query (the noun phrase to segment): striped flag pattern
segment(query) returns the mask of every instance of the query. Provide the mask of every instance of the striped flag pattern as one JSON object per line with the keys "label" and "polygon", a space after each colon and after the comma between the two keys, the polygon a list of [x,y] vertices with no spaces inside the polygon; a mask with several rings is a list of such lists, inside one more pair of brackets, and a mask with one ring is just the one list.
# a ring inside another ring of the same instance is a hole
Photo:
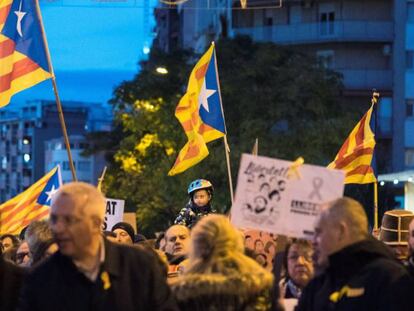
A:
{"label": "striped flag pattern", "polygon": [[209,153],[206,143],[222,137],[226,134],[223,111],[222,110],[221,99],[216,62],[214,44],[212,44],[208,50],[201,58],[192,70],[189,80],[186,94],[181,99],[176,109],[175,114],[182,126],[188,139],[186,145],[181,149],[174,165],[167,175],[171,176],[182,172],[203,160]]}
{"label": "striped flag pattern", "polygon": [[62,184],[59,166],[56,167],[26,190],[8,201],[0,205],[0,235],[7,233],[16,235],[31,222],[35,220],[39,220],[47,218],[49,214],[49,209],[52,197],[57,191]]}
{"label": "striped flag pattern", "polygon": [[375,144],[376,144],[374,134],[371,129],[370,124],[372,113],[376,100],[373,100],[372,105],[352,131],[339,151],[334,161],[329,164],[327,168],[339,169],[344,170],[346,174],[345,179],[345,184],[355,183],[356,184],[361,184],[372,183],[376,181],[376,178],[371,164],[373,156]]}
{"label": "striped flag pattern", "polygon": [[12,96],[19,92],[51,77],[49,72],[45,47],[42,35],[40,22],[36,10],[37,4],[37,0],[0,0],[0,107],[7,105],[10,101]]}

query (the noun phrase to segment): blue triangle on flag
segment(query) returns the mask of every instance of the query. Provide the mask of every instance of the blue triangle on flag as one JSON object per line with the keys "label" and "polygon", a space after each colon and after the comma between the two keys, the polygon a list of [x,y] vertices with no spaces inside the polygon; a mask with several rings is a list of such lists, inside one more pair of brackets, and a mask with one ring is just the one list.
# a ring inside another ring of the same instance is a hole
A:
{"label": "blue triangle on flag", "polygon": [[51,199],[53,195],[58,189],[60,186],[59,169],[57,169],[55,173],[51,176],[46,185],[40,194],[37,200],[37,204],[43,205],[50,206],[51,202]]}
{"label": "blue triangle on flag", "polygon": [[221,132],[225,133],[225,127],[222,106],[220,102],[220,93],[215,64],[215,52],[214,50],[211,58],[205,75],[205,79],[206,89],[217,91],[207,98],[209,110],[208,112],[203,106],[200,106],[199,113],[201,118],[204,123]]}

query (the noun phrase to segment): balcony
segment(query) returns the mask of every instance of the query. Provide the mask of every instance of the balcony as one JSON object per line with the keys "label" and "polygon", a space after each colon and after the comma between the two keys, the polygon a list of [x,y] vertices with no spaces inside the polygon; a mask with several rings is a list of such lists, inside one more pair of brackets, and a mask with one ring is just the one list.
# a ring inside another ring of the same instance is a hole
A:
{"label": "balcony", "polygon": [[343,76],[343,81],[345,88],[350,89],[368,89],[370,90],[374,88],[380,91],[388,90],[392,89],[392,70],[357,70],[337,69],[333,68],[333,70],[340,72]]}
{"label": "balcony", "polygon": [[238,28],[233,28],[234,34],[250,35],[254,41],[262,41],[273,42],[284,45],[295,44],[308,44],[332,42],[389,42],[393,40],[393,22],[359,21],[335,21],[337,22],[313,23],[307,23],[284,25],[264,26],[260,27]]}

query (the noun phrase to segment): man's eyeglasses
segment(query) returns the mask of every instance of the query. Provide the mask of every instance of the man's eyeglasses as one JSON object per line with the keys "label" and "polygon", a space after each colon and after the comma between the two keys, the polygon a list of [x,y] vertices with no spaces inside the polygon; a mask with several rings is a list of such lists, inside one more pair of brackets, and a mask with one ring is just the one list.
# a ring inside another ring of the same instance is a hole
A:
{"label": "man's eyeglasses", "polygon": [[308,262],[312,262],[313,260],[313,258],[312,253],[305,253],[301,254],[297,253],[294,253],[288,256],[288,260],[292,261],[296,261],[301,257],[302,257]]}

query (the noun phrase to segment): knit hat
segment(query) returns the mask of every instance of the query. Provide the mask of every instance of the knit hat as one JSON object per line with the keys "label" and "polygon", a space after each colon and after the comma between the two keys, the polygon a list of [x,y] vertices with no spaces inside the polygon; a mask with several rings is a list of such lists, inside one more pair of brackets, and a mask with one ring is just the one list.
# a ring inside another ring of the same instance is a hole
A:
{"label": "knit hat", "polygon": [[116,230],[117,229],[121,229],[127,232],[129,236],[130,236],[132,241],[134,242],[135,235],[133,227],[128,223],[124,222],[119,222],[112,227],[112,231]]}

